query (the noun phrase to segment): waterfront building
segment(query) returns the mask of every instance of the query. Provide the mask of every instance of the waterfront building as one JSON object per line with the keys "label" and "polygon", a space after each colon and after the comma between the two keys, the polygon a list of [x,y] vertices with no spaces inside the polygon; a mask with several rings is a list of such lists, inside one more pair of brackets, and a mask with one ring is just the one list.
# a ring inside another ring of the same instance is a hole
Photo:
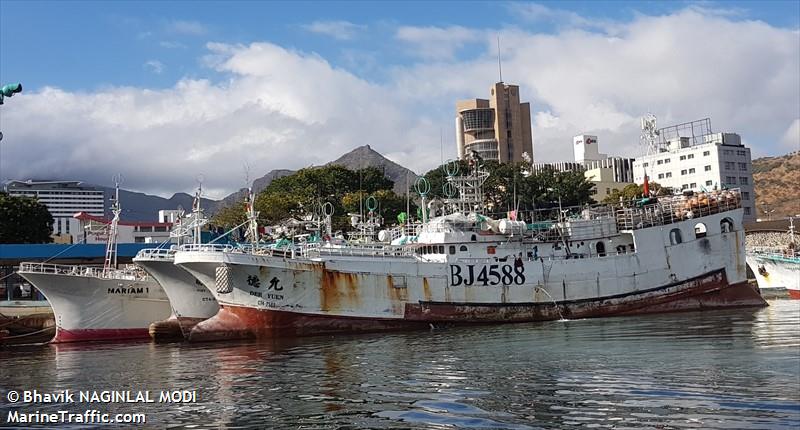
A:
{"label": "waterfront building", "polygon": [[76,212],[84,212],[92,216],[103,217],[105,209],[105,192],[101,189],[88,186],[79,181],[65,181],[31,180],[24,181],[12,180],[5,184],[4,189],[9,195],[33,197],[46,206],[54,219],[52,236],[55,243],[76,243],[82,235],[80,221],[72,217]]}
{"label": "waterfront building", "polygon": [[755,200],[750,149],[743,144],[739,135],[735,133],[712,133],[709,118],[704,119],[662,128],[656,133],[647,155],[636,158],[634,165],[634,180],[639,184],[643,184],[645,172],[650,180],[677,190],[706,191],[723,188],[737,188],[741,189],[744,222],[755,221]]}
{"label": "waterfront building", "polygon": [[[170,238],[170,232],[173,222],[144,222],[118,221],[117,230],[117,243],[159,243],[173,240]],[[73,215],[73,219],[80,223],[80,228],[76,230],[78,237],[73,242],[92,243],[106,243],[108,239],[108,226],[112,221],[103,217],[94,216],[84,212],[80,212]]]}
{"label": "waterfront building", "polygon": [[459,159],[465,159],[467,155],[474,151],[485,160],[496,160],[502,162],[519,162],[524,160],[523,153],[533,154],[531,129],[530,102],[520,103],[519,86],[497,82],[490,89],[490,98],[462,100],[456,103],[456,140]]}
{"label": "waterfront building", "polygon": [[[109,206],[103,189],[87,185],[80,181],[12,180],[5,184],[4,189],[9,195],[35,198],[47,207],[54,219],[52,233],[53,243],[105,243],[107,239],[106,226],[111,222],[106,217],[105,208]],[[175,218],[165,214],[168,219],[157,222],[120,222],[118,229],[118,243],[151,243],[162,242],[170,239],[169,231]]]}
{"label": "waterfront building", "polygon": [[621,191],[626,186],[634,183],[633,170],[633,159],[620,157],[610,157],[606,154],[600,153],[599,148],[598,137],[593,135],[577,135],[573,139],[574,162],[538,163],[533,164],[533,172],[548,169],[558,171],[583,171],[587,180],[596,184],[592,198],[597,202],[601,201],[616,189]]}

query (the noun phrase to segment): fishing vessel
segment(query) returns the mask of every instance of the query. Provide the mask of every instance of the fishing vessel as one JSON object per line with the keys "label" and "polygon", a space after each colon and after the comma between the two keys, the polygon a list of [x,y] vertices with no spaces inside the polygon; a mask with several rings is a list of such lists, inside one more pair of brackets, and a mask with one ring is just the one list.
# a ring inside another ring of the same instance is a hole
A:
{"label": "fishing vessel", "polygon": [[170,314],[170,305],[164,291],[154,279],[141,269],[133,265],[119,267],[117,263],[117,242],[119,217],[121,212],[119,201],[119,183],[117,183],[115,196],[112,206],[113,218],[109,224],[105,258],[103,267],[24,262],[20,264],[18,274],[35,286],[46,298],[53,309],[56,329],[52,342],[68,342],[149,338],[148,327],[151,322],[167,318]]}
{"label": "fishing vessel", "polygon": [[753,271],[759,287],[765,291],[781,291],[785,290],[789,297],[795,299],[800,299],[800,252],[795,241],[794,219],[790,216],[788,234],[784,246],[755,246],[747,250],[747,262]]}
{"label": "fishing vessel", "polygon": [[[747,283],[740,193],[736,190],[661,198],[647,198],[624,204],[558,210],[556,217],[544,220],[532,215],[517,214],[496,220],[484,213],[482,185],[488,176],[479,158],[472,157],[468,174],[460,175],[455,168],[447,170],[444,200],[435,214],[422,210],[423,222],[411,237],[403,233],[403,226],[379,233],[384,243],[304,244],[276,254],[268,249],[246,249],[215,245],[183,246],[175,255],[175,263],[189,271],[215,294],[221,309],[215,316],[194,326],[189,339],[200,341],[237,337],[262,337],[387,330],[454,324],[504,323],[766,305],[758,290]],[[417,185],[424,209],[429,185],[421,178]]]}
{"label": "fishing vessel", "polygon": [[[176,245],[172,245],[168,248],[154,248],[141,250],[132,260],[157,281],[168,297],[172,313],[168,319],[154,322],[149,326],[150,336],[157,341],[185,339],[194,325],[216,314],[219,308],[218,304],[208,289],[188,272],[174,265],[174,255],[177,249]],[[190,238],[189,243],[201,244],[201,228],[208,222],[200,206],[201,189],[198,189],[193,202],[192,212],[186,216],[179,216],[170,236],[177,240],[177,245],[183,244],[186,238]]]}

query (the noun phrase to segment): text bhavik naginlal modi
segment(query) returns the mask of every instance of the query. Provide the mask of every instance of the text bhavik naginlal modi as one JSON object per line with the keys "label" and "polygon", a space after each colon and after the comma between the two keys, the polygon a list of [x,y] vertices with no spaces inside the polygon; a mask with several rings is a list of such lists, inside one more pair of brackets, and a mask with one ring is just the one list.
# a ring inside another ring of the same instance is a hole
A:
{"label": "text bhavik naginlal modi", "polygon": [[11,390],[7,392],[5,398],[12,407],[7,413],[6,422],[23,424],[74,423],[96,424],[111,423],[141,424],[146,423],[146,415],[141,413],[115,414],[110,414],[94,409],[86,409],[81,412],[74,412],[63,410],[53,412],[31,411],[35,405],[56,404],[60,406],[67,404],[115,404],[138,403],[166,403],[175,404],[196,403],[198,398],[196,390],[162,390],[158,391],[134,390],[84,390],[76,391],[67,389],[53,392],[44,392],[36,390]]}

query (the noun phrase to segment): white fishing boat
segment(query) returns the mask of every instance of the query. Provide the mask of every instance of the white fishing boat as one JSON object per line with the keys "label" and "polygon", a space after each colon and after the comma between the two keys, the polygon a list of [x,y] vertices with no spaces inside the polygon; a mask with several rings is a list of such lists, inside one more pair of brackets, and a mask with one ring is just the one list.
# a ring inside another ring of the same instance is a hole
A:
{"label": "white fishing boat", "polygon": [[[155,279],[165,292],[169,300],[172,312],[168,319],[154,322],[149,326],[149,331],[154,340],[165,340],[182,339],[187,336],[194,325],[216,314],[219,309],[219,305],[207,288],[188,272],[174,265],[174,255],[178,247],[173,245],[168,248],[142,249],[135,257],[133,261]],[[179,217],[173,230],[170,234],[180,244],[190,237],[189,243],[201,244],[201,228],[208,222],[200,206],[201,189],[197,190],[193,204],[192,212],[188,215]]]}
{"label": "white fishing boat", "polygon": [[783,246],[755,246],[747,249],[747,262],[754,274],[759,287],[764,291],[787,291],[789,298],[800,299],[800,255],[795,240],[794,219],[789,217],[789,230]]}
{"label": "white fishing boat", "polygon": [[[277,253],[267,249],[206,245],[184,245],[175,255],[175,263],[189,271],[213,293],[222,307],[215,316],[194,326],[189,340],[211,340],[236,337],[267,337],[342,332],[375,331],[448,324],[502,323],[767,305],[756,288],[747,284],[740,194],[735,190],[643,200],[612,206],[597,206],[561,211],[555,219],[542,220],[520,215],[495,220],[483,213],[482,185],[488,176],[477,159],[472,159],[470,172],[463,177],[449,170],[447,180],[456,195],[445,200],[433,219],[423,210],[423,225],[410,237],[397,230],[378,233],[386,243],[306,244]],[[425,207],[425,181],[421,181],[420,193]]]}
{"label": "white fishing boat", "polygon": [[133,265],[117,267],[117,228],[121,211],[119,203],[119,185],[118,183],[112,209],[114,216],[109,225],[104,267],[99,267],[25,262],[21,263],[18,273],[37,288],[46,298],[52,307],[55,319],[56,332],[52,342],[66,342],[149,338],[148,327],[152,322],[167,318],[170,314],[169,302],[162,288],[141,269]]}

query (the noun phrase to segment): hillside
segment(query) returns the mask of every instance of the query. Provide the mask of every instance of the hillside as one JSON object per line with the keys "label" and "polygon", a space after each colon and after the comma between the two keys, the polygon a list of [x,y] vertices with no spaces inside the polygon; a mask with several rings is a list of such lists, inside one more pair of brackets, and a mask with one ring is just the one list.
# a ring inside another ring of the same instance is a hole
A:
{"label": "hillside", "polygon": [[[120,200],[122,208],[121,220],[129,221],[157,221],[159,210],[173,210],[181,207],[188,212],[191,210],[194,197],[186,193],[177,193],[168,199],[162,197],[120,189]],[[201,205],[207,213],[213,213],[216,209],[218,205],[218,201],[202,198]],[[107,201],[113,196],[115,191],[113,187],[87,184],[103,190]],[[111,219],[110,206],[110,200],[106,205],[106,217]]]}
{"label": "hillside", "polygon": [[[325,165],[339,165],[354,170],[364,167],[374,167],[383,170],[385,176],[394,182],[394,191],[398,194],[406,194],[406,177],[412,186],[416,176],[414,172],[388,159],[368,145],[364,145],[356,148],[351,151],[328,163]],[[256,194],[265,189],[274,179],[293,174],[294,170],[276,169],[253,181],[253,190]],[[217,208],[227,207],[244,199],[246,190],[242,189],[227,196],[218,202]]]}
{"label": "hillside", "polygon": [[800,182],[800,152],[794,152],[783,156],[758,158],[752,161],[754,185],[757,202],[757,217],[765,220],[769,217],[764,210],[774,211],[770,215],[771,219],[781,218],[791,215],[800,214],[800,200],[796,188]]}
{"label": "hillside", "polygon": [[[290,175],[295,172],[293,170],[283,169],[274,169],[265,175],[254,180],[252,184],[253,191],[256,195],[270,184],[274,179]],[[244,200],[247,191],[246,187],[239,190],[225,197],[221,200],[217,202],[215,209],[218,208],[228,207],[236,203]]]}
{"label": "hillside", "polygon": [[356,148],[328,164],[339,165],[352,170],[356,170],[365,167],[374,167],[383,170],[385,176],[394,182],[394,192],[400,195],[406,194],[406,180],[408,177],[409,186],[413,186],[413,183],[416,178],[416,174],[412,171],[388,159],[378,152],[374,150],[368,145],[364,145]]}

